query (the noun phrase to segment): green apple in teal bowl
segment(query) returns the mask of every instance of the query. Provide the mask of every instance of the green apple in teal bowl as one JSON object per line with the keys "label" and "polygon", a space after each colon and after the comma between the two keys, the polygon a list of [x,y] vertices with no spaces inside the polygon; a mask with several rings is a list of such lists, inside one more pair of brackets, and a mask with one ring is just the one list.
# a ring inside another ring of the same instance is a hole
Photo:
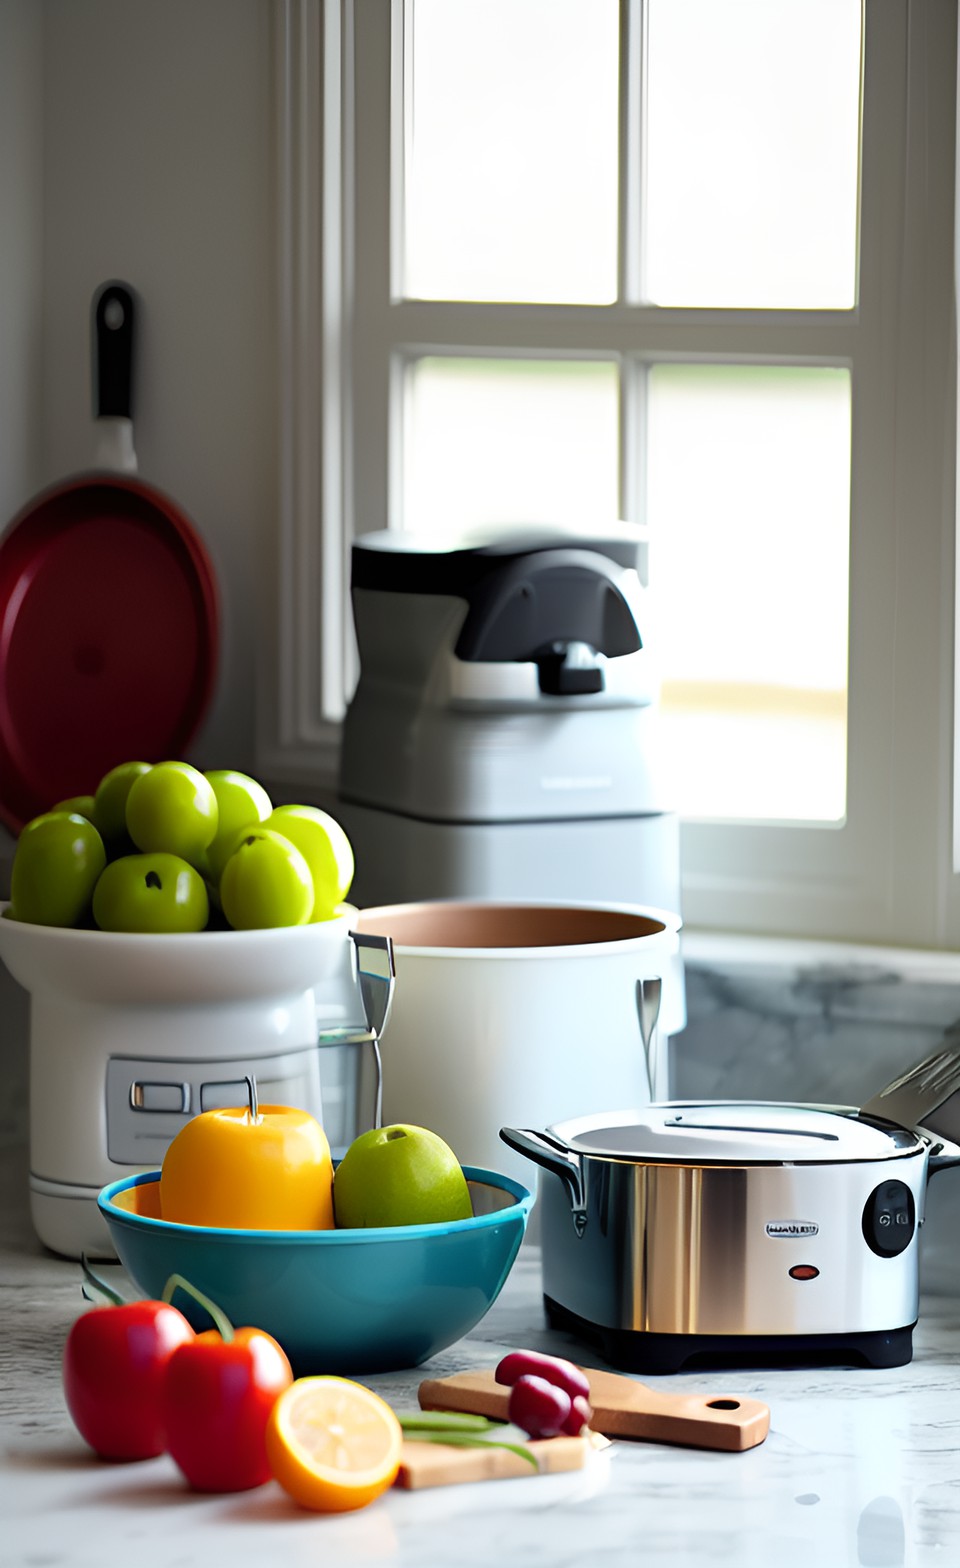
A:
{"label": "green apple in teal bowl", "polygon": [[236,770],[207,770],[204,775],[214,791],[218,808],[218,825],[216,834],[206,851],[206,869],[214,882],[219,882],[226,862],[242,830],[267,820],[273,809],[272,802],[265,788],[253,778]]}
{"label": "green apple in teal bowl", "polygon": [[103,776],[98,785],[94,797],[94,822],[105,842],[124,839],[127,835],[126,816],[126,806],[129,793],[133,783],[150,769],[150,764],[143,761],[128,761],[114,767]]}
{"label": "green apple in teal bowl", "polygon": [[393,1227],[456,1221],[472,1217],[473,1211],[470,1193],[462,1167],[450,1146],[435,1132],[413,1124],[394,1124],[369,1130],[352,1141],[336,1170],[334,1180],[334,1207],[337,1226],[348,1228]]}
{"label": "green apple in teal bowl", "polygon": [[126,803],[126,829],[140,852],[163,852],[178,856],[194,865],[202,862],[205,852],[217,833],[218,823],[217,797],[211,784],[201,771],[182,761],[165,761],[155,765],[135,780],[130,789]]}
{"label": "green apple in teal bowl", "polygon": [[330,919],[337,906],[343,902],[352,882],[355,868],[353,851],[346,832],[332,816],[319,808],[307,805],[290,804],[277,807],[265,821],[264,826],[287,837],[300,851],[306,860],[312,876],[314,895],[313,920]]}
{"label": "green apple in teal bowl", "polygon": [[209,902],[204,879],[186,860],[171,854],[156,852],[125,856],[112,862],[102,871],[93,893],[93,917],[102,931],[133,933],[196,933],[205,929],[209,915]]}
{"label": "green apple in teal bowl", "polygon": [[51,926],[72,927],[81,923],[88,915],[95,887],[106,863],[106,854],[101,836],[90,821],[77,813],[54,811],[37,816],[25,825],[18,836],[11,873],[11,898],[12,918],[29,923]]}
{"label": "green apple in teal bowl", "polygon": [[284,836],[259,825],[243,834],[226,862],[220,881],[219,893],[222,911],[229,925],[238,930],[301,925],[310,922],[314,903],[313,882],[308,864],[296,846]]}

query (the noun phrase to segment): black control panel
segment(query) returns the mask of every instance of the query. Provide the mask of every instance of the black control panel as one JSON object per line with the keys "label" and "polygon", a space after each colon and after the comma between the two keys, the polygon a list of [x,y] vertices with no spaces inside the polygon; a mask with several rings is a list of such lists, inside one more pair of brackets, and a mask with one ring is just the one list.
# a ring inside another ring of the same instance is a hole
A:
{"label": "black control panel", "polygon": [[916,1227],[916,1207],[911,1189],[903,1181],[892,1179],[882,1183],[872,1192],[865,1205],[862,1220],[863,1233],[869,1247],[881,1257],[894,1257],[905,1250],[914,1236]]}

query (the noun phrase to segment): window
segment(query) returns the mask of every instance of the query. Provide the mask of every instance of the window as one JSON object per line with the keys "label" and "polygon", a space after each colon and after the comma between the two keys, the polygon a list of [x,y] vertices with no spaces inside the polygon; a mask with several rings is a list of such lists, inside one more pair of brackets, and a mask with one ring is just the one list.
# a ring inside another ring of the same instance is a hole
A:
{"label": "window", "polygon": [[629,517],[648,528],[647,574],[656,611],[664,724],[682,822],[684,913],[687,924],[934,946],[960,938],[951,817],[956,330],[952,318],[956,16],[947,0],[724,0],[289,0],[280,7],[282,390],[286,487],[281,508],[275,726],[264,737],[264,767],[296,778],[327,768],[354,672],[347,592],[350,534],[389,525],[442,531],[478,521]]}

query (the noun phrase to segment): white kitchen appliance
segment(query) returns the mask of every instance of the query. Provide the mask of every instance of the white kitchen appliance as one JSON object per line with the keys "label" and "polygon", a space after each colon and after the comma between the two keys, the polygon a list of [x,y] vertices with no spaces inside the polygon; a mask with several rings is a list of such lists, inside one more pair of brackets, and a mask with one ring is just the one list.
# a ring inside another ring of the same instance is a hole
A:
{"label": "white kitchen appliance", "polygon": [[678,825],[664,780],[658,734],[657,679],[649,603],[637,569],[645,531],[620,522],[605,528],[528,527],[459,537],[451,543],[388,530],[358,538],[352,552],[352,601],[361,672],[343,727],[338,811],[357,852],[356,901],[366,905],[444,898],[594,900],[680,911]]}
{"label": "white kitchen appliance", "polygon": [[0,958],[30,996],[30,1202],[35,1231],[48,1248],[68,1256],[111,1256],[112,1246],[96,1205],[98,1192],[121,1175],[159,1166],[169,1142],[192,1115],[217,1107],[247,1103],[247,1076],[255,1079],[260,1102],[300,1105],[323,1122],[333,1145],[341,1121],[351,1137],[355,1107],[337,1105],[338,1093],[351,1094],[356,1070],[324,1073],[325,1062],[352,1055],[354,1043],[369,1038],[371,994],[384,967],[385,938],[351,933],[352,907],[333,920],[297,927],[155,936],[39,926],[0,917]]}

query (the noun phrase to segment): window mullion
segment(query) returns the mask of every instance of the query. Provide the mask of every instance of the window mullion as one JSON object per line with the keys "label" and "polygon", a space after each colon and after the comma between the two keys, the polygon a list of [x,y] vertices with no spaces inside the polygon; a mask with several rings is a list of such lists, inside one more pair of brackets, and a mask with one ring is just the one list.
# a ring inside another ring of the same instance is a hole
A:
{"label": "window mullion", "polygon": [[520,306],[467,302],[398,301],[385,311],[370,308],[371,325],[395,344],[421,345],[425,348],[475,348],[480,353],[508,347],[518,352],[631,353],[685,357],[782,360],[793,363],[849,360],[854,356],[861,329],[855,312],[798,312],[698,311],[635,307],[580,307]]}
{"label": "window mullion", "polygon": [[646,56],[643,41],[645,10],[642,0],[620,0],[620,80],[618,301],[634,306],[642,300],[642,262],[641,247],[643,174],[645,140],[642,116],[643,94],[643,72]]}
{"label": "window mullion", "polygon": [[391,290],[396,279],[391,277],[391,262],[396,263],[391,234],[391,160],[392,88],[396,83],[397,67],[391,39],[391,0],[369,0],[365,3],[347,0],[352,12],[356,43],[355,85],[356,109],[355,156],[352,174],[355,205],[355,304],[351,329],[352,403],[357,456],[354,465],[354,527],[360,533],[388,526],[388,457],[390,441]]}
{"label": "window mullion", "polygon": [[[646,365],[636,356],[625,356],[621,363],[619,420],[620,424],[620,477],[621,515],[625,520],[646,525],[644,500],[645,484],[645,428]],[[643,544],[638,570],[644,584],[649,586],[649,546]]]}

